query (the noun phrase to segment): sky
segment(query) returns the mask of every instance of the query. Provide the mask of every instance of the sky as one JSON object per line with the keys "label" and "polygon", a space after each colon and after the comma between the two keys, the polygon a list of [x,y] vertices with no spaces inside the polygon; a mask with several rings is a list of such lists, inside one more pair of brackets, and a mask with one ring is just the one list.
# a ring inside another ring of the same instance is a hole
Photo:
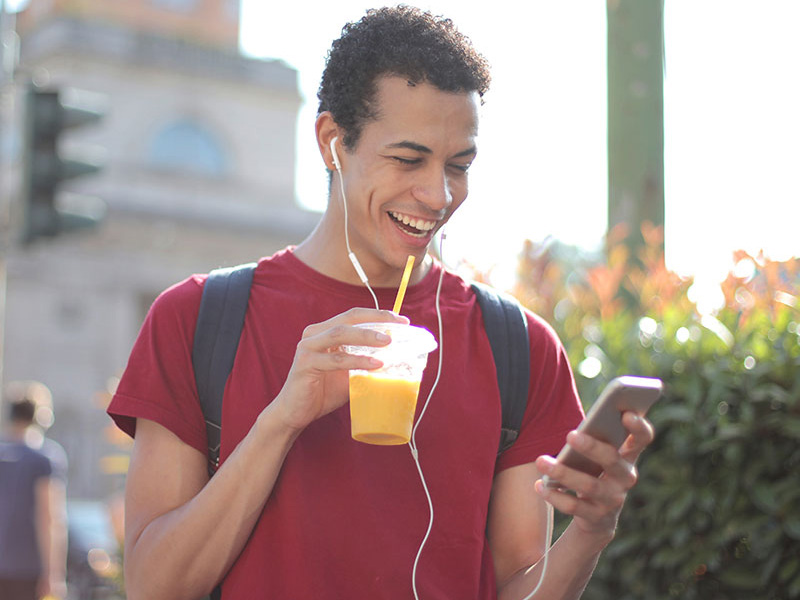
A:
{"label": "sky", "polygon": [[[709,280],[720,280],[732,266],[731,253],[740,247],[756,254],[761,248],[774,259],[800,255],[800,87],[792,83],[800,69],[800,1],[788,0],[667,0],[665,7],[665,219],[667,264],[679,273]],[[606,128],[606,3],[598,0],[534,1],[495,0],[490,7],[460,0],[437,0],[416,5],[450,17],[491,62],[493,81],[482,112],[478,157],[471,169],[470,197],[448,225],[443,257],[450,265],[464,259],[483,269],[493,269],[499,283],[509,283],[524,239],[541,242],[551,237],[591,250],[600,247],[606,227],[607,177]],[[298,200],[305,206],[324,209],[328,183],[313,139],[316,93],[327,50],[345,22],[360,18],[370,4],[348,0],[315,5],[242,0],[241,49],[250,56],[279,58],[297,69],[305,103],[298,119]]]}

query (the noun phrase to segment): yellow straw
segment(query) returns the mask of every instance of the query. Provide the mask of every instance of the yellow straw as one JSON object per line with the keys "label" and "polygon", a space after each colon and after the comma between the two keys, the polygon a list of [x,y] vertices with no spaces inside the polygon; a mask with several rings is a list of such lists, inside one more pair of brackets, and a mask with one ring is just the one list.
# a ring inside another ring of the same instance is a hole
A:
{"label": "yellow straw", "polygon": [[405,293],[410,277],[415,258],[413,255],[409,255],[397,294],[393,309],[393,312],[399,314],[400,309],[404,298]]}

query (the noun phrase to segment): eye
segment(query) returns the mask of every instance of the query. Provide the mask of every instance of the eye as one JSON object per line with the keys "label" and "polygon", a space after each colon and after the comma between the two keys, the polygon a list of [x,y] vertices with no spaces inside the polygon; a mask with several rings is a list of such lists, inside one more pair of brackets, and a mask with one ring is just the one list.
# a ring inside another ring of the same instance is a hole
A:
{"label": "eye", "polygon": [[398,156],[392,156],[391,158],[395,161],[403,165],[410,165],[408,166],[419,164],[422,160],[418,158],[406,158]]}
{"label": "eye", "polygon": [[458,171],[462,173],[467,173],[470,167],[471,167],[471,163],[466,165],[460,164],[450,164],[449,167]]}

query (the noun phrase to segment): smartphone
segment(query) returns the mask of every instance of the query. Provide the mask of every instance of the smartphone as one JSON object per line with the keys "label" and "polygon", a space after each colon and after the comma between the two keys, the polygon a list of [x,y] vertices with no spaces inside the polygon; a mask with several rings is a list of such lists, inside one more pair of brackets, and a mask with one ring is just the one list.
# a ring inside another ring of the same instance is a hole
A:
{"label": "smartphone", "polygon": [[[606,387],[593,405],[577,430],[619,449],[629,434],[621,422],[622,412],[631,411],[643,416],[662,394],[664,385],[660,379],[631,376],[621,376],[611,381]],[[567,443],[556,457],[557,461],[571,468],[596,476],[602,473],[601,467],[573,449]],[[544,475],[543,480],[547,487],[556,488],[561,487],[558,482]]]}

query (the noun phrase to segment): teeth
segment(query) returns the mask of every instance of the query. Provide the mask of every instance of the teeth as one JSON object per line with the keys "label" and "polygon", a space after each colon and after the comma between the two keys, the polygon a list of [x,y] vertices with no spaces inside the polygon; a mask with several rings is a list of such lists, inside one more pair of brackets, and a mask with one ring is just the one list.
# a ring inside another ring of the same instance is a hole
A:
{"label": "teeth", "polygon": [[390,214],[397,220],[404,224],[421,231],[431,231],[435,226],[437,222],[413,218],[390,210]]}

